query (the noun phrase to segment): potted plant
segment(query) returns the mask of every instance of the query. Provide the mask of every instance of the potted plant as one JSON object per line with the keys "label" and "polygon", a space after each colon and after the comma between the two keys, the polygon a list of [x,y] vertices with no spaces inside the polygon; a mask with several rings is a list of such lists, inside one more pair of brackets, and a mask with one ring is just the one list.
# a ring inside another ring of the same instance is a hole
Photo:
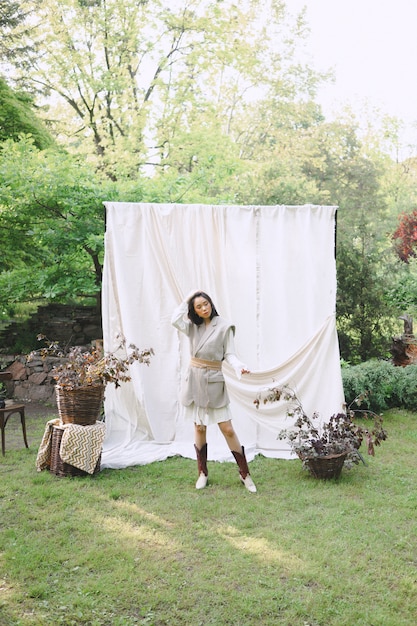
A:
{"label": "potted plant", "polygon": [[151,356],[154,354],[152,348],[141,350],[131,343],[127,348],[125,337],[118,335],[120,342],[115,351],[106,353],[99,347],[84,348],[80,346],[72,347],[67,351],[60,347],[58,343],[47,339],[44,335],[38,335],[38,340],[46,341],[46,345],[38,351],[31,352],[29,359],[38,352],[44,359],[48,356],[58,357],[60,361],[51,371],[51,375],[56,381],[56,394],[59,415],[63,423],[92,424],[98,419],[102,407],[105,385],[111,383],[118,387],[123,382],[131,380],[129,366],[135,362],[149,365]]}
{"label": "potted plant", "polygon": [[[315,411],[310,417],[305,412],[301,402],[292,388],[287,385],[280,385],[276,384],[260,392],[254,402],[258,409],[262,403],[287,402],[288,406],[286,413],[293,421],[293,427],[279,431],[278,438],[288,440],[292,450],[302,461],[304,466],[315,478],[339,478],[343,466],[350,468],[361,461],[365,462],[360,450],[362,442],[366,442],[368,454],[375,455],[375,447],[387,438],[387,434],[382,425],[383,421],[382,416],[369,411],[359,409],[355,410],[351,408],[354,403],[359,407],[366,394],[357,397],[343,412],[332,415],[328,422],[324,422],[320,427],[317,423],[319,416]],[[369,422],[369,426],[359,424],[354,421],[356,413]]]}

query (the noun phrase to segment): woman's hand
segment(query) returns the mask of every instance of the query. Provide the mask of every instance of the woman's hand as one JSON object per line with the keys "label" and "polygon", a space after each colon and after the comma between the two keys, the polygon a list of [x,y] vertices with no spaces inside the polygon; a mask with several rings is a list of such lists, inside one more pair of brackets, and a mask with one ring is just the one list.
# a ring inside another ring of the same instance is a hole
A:
{"label": "woman's hand", "polygon": [[199,292],[199,290],[195,289],[194,289],[187,294],[184,299],[185,302],[189,303],[192,298],[195,294]]}

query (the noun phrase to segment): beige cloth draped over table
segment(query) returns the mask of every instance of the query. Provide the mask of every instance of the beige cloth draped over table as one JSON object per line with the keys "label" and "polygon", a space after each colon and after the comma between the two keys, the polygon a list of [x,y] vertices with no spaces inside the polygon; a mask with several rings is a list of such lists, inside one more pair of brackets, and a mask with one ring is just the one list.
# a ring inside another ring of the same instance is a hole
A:
{"label": "beige cloth draped over table", "polygon": [[44,433],[38,452],[36,463],[37,472],[50,467],[52,431],[53,427],[61,427],[64,431],[61,441],[59,454],[63,462],[71,465],[90,474],[93,474],[101,453],[103,444],[105,437],[105,426],[104,422],[97,422],[91,425],[62,424],[60,419],[55,419],[47,422]]}

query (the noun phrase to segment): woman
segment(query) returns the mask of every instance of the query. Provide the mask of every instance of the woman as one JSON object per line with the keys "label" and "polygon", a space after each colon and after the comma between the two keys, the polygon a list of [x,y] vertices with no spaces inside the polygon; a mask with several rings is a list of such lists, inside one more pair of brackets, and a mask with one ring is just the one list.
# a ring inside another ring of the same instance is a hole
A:
{"label": "woman", "polygon": [[172,323],[178,330],[186,334],[190,341],[191,359],[182,400],[186,408],[186,416],[194,420],[195,436],[195,448],[197,456],[199,477],[196,483],[196,490],[206,487],[208,478],[206,429],[209,424],[217,423],[239,467],[240,477],[247,490],[255,494],[256,487],[250,475],[244,451],[233,428],[228,395],[222,371],[222,361],[226,360],[234,369],[238,377],[250,371],[235,356],[234,341],[235,327],[219,315],[210,297],[205,292],[199,291],[181,303],[173,314]]}

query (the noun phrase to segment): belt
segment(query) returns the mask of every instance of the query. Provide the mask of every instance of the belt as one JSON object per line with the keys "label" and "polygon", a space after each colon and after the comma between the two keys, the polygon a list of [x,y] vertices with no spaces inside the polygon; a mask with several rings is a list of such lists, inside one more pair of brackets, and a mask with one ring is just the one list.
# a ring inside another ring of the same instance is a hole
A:
{"label": "belt", "polygon": [[200,359],[196,357],[191,357],[190,364],[192,367],[203,368],[201,369],[221,370],[222,366],[222,361],[213,361],[202,359]]}

